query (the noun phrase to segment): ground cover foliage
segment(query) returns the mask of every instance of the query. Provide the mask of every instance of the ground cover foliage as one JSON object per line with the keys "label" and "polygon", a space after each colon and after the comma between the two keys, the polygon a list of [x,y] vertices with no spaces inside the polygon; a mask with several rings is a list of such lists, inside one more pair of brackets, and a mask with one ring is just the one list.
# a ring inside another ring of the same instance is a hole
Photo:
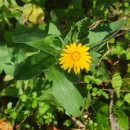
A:
{"label": "ground cover foliage", "polygon": [[[129,130],[130,126],[130,4],[129,0],[79,0],[66,0],[62,1],[58,0],[48,0],[0,0],[0,130],[44,130],[65,130],[69,129],[78,130]],[[90,48],[89,51],[92,60],[88,71],[84,69],[77,74],[75,74],[73,68],[69,74],[67,70],[62,69],[59,63],[59,59],[62,53],[62,49],[74,42],[76,43],[80,43]]]}

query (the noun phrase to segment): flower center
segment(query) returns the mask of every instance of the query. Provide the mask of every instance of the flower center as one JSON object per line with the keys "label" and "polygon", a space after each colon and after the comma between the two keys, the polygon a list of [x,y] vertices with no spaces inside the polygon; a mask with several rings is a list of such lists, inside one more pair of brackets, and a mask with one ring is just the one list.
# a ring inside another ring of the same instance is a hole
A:
{"label": "flower center", "polygon": [[77,51],[76,51],[72,53],[71,56],[74,61],[81,59],[80,58],[80,53]]}

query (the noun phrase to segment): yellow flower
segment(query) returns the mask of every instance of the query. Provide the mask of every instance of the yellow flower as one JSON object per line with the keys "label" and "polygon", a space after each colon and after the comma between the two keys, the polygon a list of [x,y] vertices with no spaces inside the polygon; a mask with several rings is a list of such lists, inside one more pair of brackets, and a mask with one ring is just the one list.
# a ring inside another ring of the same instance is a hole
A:
{"label": "yellow flower", "polygon": [[68,69],[68,73],[70,73],[70,72],[73,67],[75,74],[81,73],[80,72],[81,70],[85,68],[87,70],[91,69],[90,68],[91,58],[91,56],[89,56],[89,51],[88,53],[89,47],[85,46],[87,45],[82,45],[81,43],[77,44],[75,42],[69,45],[65,45],[67,46],[63,49],[63,53],[62,53],[60,58],[59,59],[59,64],[61,64],[61,68],[65,69],[64,70]]}

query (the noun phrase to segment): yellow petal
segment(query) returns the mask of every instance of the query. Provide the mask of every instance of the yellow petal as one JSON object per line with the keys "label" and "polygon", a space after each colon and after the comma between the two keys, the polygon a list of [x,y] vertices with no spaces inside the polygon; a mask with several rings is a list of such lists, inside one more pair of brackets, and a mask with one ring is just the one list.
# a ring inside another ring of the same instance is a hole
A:
{"label": "yellow petal", "polygon": [[[59,63],[64,70],[68,69],[68,73],[70,73],[71,69],[73,68],[75,74],[81,73],[80,72],[81,70],[85,68],[87,70],[91,69],[90,68],[91,58],[91,56],[89,56],[89,51],[88,53],[89,47],[85,46],[87,45],[82,45],[81,43],[77,44],[75,42],[69,45],[66,45],[66,48],[63,49],[63,53],[62,53],[60,58],[58,59],[59,61]],[[76,55],[79,54],[78,56]],[[76,58],[73,57],[75,56]]]}

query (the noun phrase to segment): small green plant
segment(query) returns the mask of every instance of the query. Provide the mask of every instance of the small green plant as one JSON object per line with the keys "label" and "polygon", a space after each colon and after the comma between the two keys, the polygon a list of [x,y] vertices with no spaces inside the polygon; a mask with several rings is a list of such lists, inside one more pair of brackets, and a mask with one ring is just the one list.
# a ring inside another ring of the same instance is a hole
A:
{"label": "small green plant", "polygon": [[[10,120],[15,129],[26,130],[26,129],[37,130],[45,129],[51,124],[61,128],[66,127],[71,128],[71,127],[88,129],[93,130],[109,130],[113,125],[112,119],[119,119],[113,123],[115,123],[119,129],[124,130],[129,129],[129,118],[128,116],[130,112],[129,108],[130,106],[130,62],[129,64],[130,56],[129,36],[130,32],[129,21],[130,11],[129,7],[130,3],[126,0],[120,1],[115,0],[111,1],[100,1],[96,0],[92,1],[76,0],[59,2],[59,0],[55,1],[51,0],[50,2],[43,0],[34,1],[30,0],[24,0],[20,1],[16,0],[0,0],[0,50],[0,82],[1,86],[0,91],[0,118]],[[111,118],[111,115],[115,115],[116,116]],[[53,7],[54,9],[50,11]]]}

